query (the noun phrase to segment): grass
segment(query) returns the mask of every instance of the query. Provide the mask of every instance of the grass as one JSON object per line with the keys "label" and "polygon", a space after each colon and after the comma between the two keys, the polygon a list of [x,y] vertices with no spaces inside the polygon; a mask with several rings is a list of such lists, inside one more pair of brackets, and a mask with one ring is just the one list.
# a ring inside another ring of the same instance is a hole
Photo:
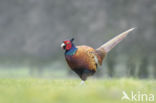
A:
{"label": "grass", "polygon": [[130,93],[132,91],[136,92],[139,91],[142,93],[152,94],[156,95],[156,81],[152,80],[145,80],[125,79],[110,79],[104,80],[98,79],[89,79],[86,83],[86,85],[81,86],[79,85],[80,81],[79,79],[56,79],[58,80],[50,79],[34,79],[30,78],[28,79],[0,79],[0,103],[137,103],[131,101],[125,100],[121,100],[122,95],[122,91],[127,91],[125,92]]}

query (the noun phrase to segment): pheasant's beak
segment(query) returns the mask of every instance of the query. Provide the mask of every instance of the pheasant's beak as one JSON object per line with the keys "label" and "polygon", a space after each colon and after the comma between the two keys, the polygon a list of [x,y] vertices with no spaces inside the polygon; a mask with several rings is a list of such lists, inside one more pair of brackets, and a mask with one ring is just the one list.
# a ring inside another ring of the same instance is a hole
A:
{"label": "pheasant's beak", "polygon": [[61,47],[64,51],[65,50],[65,46],[67,46],[63,43],[62,42]]}

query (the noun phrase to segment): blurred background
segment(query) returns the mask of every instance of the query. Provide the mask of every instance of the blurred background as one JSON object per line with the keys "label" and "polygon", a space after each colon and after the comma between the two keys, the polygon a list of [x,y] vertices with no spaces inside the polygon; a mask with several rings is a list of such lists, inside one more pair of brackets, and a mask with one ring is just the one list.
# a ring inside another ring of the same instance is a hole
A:
{"label": "blurred background", "polygon": [[77,75],[70,70],[65,61],[64,56],[64,51],[59,47],[63,40],[70,39],[74,36],[76,45],[88,45],[94,48],[98,47],[113,37],[120,33],[133,27],[136,27],[136,30],[130,33],[127,38],[123,41],[110,52],[105,59],[103,63],[103,66],[98,69],[98,71],[94,77],[109,78],[134,77],[135,78],[149,78],[153,79],[156,78],[156,0],[0,0],[0,78],[23,78],[28,77],[51,78],[78,77]]}

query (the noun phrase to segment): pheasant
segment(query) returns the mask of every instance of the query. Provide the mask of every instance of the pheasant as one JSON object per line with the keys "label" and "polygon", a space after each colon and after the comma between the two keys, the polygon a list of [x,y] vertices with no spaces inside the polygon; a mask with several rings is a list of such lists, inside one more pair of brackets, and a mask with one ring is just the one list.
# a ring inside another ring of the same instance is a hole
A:
{"label": "pheasant", "polygon": [[83,45],[79,46],[75,46],[73,42],[74,40],[74,38],[73,38],[70,40],[66,40],[61,44],[61,48],[66,51],[64,53],[66,61],[69,66],[80,78],[82,80],[81,83],[82,85],[87,80],[88,76],[92,76],[96,71],[98,66],[102,65],[102,62],[107,53],[113,48],[128,35],[128,33],[134,30],[136,28],[132,28],[116,36],[112,39],[107,42],[99,47],[100,48],[95,49],[89,46]]}

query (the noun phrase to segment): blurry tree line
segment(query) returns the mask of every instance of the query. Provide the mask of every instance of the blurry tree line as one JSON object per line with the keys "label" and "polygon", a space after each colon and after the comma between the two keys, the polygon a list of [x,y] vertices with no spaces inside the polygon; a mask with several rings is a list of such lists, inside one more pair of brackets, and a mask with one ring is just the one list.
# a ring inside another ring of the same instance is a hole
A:
{"label": "blurry tree line", "polygon": [[[133,27],[136,27],[136,30],[128,35],[128,37],[109,53],[104,61],[104,65],[98,70],[102,73],[96,73],[99,75],[105,75],[109,77],[117,77],[124,76],[128,77],[151,78],[156,78],[156,42],[155,38],[156,34],[156,0],[0,0],[0,64],[3,65],[18,66],[16,65],[26,66],[30,66],[30,74],[33,75],[33,71],[38,71],[40,75],[44,70],[44,66],[58,62],[62,68],[68,68],[65,62],[63,52],[60,47],[63,40],[68,39],[74,37],[77,45],[83,44],[91,46],[95,48],[99,47],[99,46],[116,35],[124,31]],[[52,67],[49,69],[57,69]],[[66,71],[68,69],[61,69]]]}

